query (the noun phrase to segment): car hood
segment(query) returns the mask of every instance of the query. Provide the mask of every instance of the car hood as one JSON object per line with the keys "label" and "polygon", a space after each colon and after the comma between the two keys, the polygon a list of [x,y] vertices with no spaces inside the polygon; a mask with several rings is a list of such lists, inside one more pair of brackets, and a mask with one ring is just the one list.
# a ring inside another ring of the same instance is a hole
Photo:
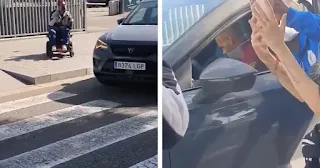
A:
{"label": "car hood", "polygon": [[114,31],[107,33],[103,37],[108,44],[125,43],[152,43],[157,43],[158,36],[157,25],[119,25]]}

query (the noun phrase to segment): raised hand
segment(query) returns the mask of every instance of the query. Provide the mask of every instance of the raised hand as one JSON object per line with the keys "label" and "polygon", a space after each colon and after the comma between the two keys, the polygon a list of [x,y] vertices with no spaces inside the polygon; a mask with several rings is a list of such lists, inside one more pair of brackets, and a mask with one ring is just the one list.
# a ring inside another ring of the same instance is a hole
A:
{"label": "raised hand", "polygon": [[251,40],[252,46],[256,53],[259,59],[272,71],[274,71],[276,66],[276,58],[272,56],[268,49],[268,45],[264,42],[260,33],[259,32],[259,28],[257,24],[258,23],[256,18],[254,16],[249,22],[252,29]]}
{"label": "raised hand", "polygon": [[280,27],[277,23],[277,21],[269,0],[266,1],[265,9],[262,9],[261,5],[259,3],[255,2],[253,3],[252,8],[253,15],[257,20],[258,27],[259,25],[258,31],[262,37],[264,41],[273,51],[277,50],[278,46],[285,43],[284,38],[286,23],[287,14],[283,15],[280,23]]}

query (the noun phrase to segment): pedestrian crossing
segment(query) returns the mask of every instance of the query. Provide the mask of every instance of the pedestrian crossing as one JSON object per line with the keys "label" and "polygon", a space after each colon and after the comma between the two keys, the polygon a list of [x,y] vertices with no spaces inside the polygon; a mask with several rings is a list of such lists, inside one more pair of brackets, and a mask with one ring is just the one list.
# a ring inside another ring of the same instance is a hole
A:
{"label": "pedestrian crossing", "polygon": [[[0,126],[0,168],[36,168],[69,167],[70,163],[74,167],[95,167],[95,164],[100,166],[102,165],[107,168],[126,167],[134,168],[143,167],[157,167],[157,150],[152,151],[148,148],[157,146],[157,141],[146,143],[146,153],[142,153],[143,144],[139,147],[131,147],[130,144],[138,144],[138,138],[147,140],[149,134],[156,135],[157,129],[157,111],[156,107],[129,107],[124,104],[101,98],[97,98],[77,105],[62,106],[59,100],[70,98],[76,99],[86,95],[57,91],[58,92],[49,93],[21,99],[0,104],[0,122],[3,116],[13,114],[17,115],[21,114],[34,113],[33,109],[40,110],[45,109],[35,107],[50,103],[50,107],[55,110],[46,109],[47,113],[34,112],[39,115],[30,115],[30,117],[6,123]],[[119,158],[119,163],[108,163],[107,159],[114,157],[107,151],[113,148],[127,148],[127,150],[117,151]],[[102,150],[106,153],[101,160],[97,162],[98,155],[95,153]],[[125,160],[129,154],[131,159]],[[140,160],[135,159],[138,155]]]}

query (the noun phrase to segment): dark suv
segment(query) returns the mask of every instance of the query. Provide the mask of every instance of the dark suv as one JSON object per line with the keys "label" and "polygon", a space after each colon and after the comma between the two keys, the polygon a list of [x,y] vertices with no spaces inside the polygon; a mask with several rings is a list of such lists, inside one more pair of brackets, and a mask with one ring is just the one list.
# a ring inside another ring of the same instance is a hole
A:
{"label": "dark suv", "polygon": [[93,60],[94,74],[101,83],[106,84],[124,82],[138,82],[157,83],[157,35],[158,9],[156,0],[149,0],[142,2],[133,9],[126,18],[120,19],[118,20],[119,26],[111,32],[106,33],[99,38],[96,44],[93,54]]}
{"label": "dark suv", "polygon": [[[303,167],[296,164],[305,164],[302,155],[300,141],[309,128],[313,128],[313,124],[319,122],[318,118],[313,118],[314,114],[305,103],[301,103],[288,92],[279,82],[276,76],[265,69],[256,70],[240,59],[255,52],[246,52],[251,45],[251,28],[248,21],[251,17],[250,0],[163,0],[163,60],[170,64],[183,91],[184,97],[189,109],[189,122],[182,125],[188,125],[186,133],[179,142],[170,140],[171,132],[163,132],[164,143],[171,144],[177,143],[172,148],[163,150],[163,168],[170,168],[289,168],[290,162],[293,167]],[[235,32],[240,40],[244,40],[238,46],[234,45],[231,53],[224,54],[223,45],[219,45],[219,35],[227,29]]]}

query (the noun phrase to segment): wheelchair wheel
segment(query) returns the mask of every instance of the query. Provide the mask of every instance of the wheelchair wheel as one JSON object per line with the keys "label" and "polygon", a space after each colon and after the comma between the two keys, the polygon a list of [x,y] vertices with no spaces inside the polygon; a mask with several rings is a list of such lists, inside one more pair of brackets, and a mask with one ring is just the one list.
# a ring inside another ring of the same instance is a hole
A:
{"label": "wheelchair wheel", "polygon": [[52,50],[52,45],[51,47],[49,40],[46,44],[46,55],[51,58],[52,58],[53,52],[52,54],[51,48]]}
{"label": "wheelchair wheel", "polygon": [[70,57],[73,57],[74,55],[74,51],[70,51]]}
{"label": "wheelchair wheel", "polygon": [[73,45],[71,41],[70,42],[68,46],[68,48],[70,55],[70,57],[73,57],[74,56]]}

